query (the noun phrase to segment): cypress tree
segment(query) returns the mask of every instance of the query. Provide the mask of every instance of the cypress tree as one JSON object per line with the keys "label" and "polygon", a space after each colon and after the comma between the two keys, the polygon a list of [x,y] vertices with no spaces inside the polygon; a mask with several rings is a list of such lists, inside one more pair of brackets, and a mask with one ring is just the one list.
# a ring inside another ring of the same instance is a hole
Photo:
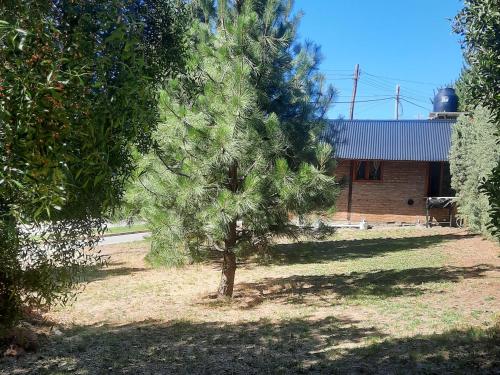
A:
{"label": "cypress tree", "polygon": [[[490,116],[489,121],[496,125],[495,135],[497,140],[496,149],[500,148],[500,87],[500,2],[496,0],[465,0],[463,9],[455,17],[454,30],[463,37],[462,44],[463,52],[466,63],[465,69],[460,80],[460,91],[467,107],[474,110],[477,106],[481,106],[489,110]],[[489,230],[500,239],[500,160],[496,160],[496,165],[482,181],[478,181],[481,191],[488,196],[491,221]]]}
{"label": "cypress tree", "polygon": [[453,128],[452,139],[452,146],[450,152],[450,168],[452,176],[452,187],[457,193],[458,213],[464,219],[467,226],[470,230],[489,236],[493,234],[490,215],[491,207],[487,194],[481,188],[481,181],[488,177],[500,159],[500,150],[497,146],[499,138],[495,133],[496,127],[492,120],[490,111],[480,106],[473,110],[470,115],[461,115]]}

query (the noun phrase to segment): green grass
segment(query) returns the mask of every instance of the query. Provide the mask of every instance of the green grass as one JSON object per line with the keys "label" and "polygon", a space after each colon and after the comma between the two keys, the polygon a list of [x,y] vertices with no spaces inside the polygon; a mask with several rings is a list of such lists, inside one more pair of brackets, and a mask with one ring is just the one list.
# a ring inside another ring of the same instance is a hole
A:
{"label": "green grass", "polygon": [[109,246],[102,251],[111,256],[109,267],[89,274],[89,282],[75,304],[54,309],[48,316],[63,332],[62,336],[49,335],[43,342],[39,353],[22,357],[18,360],[0,359],[0,374],[10,374],[15,371],[39,374],[69,373],[80,374],[219,373],[252,374],[324,373],[341,374],[480,374],[497,373],[500,369],[500,329],[497,323],[500,297],[500,262],[498,245],[450,229],[402,230],[341,231],[324,241],[304,240],[296,244],[283,238],[264,255],[239,260],[233,301],[212,299],[219,277],[219,264],[215,261],[169,269],[152,268],[144,259],[150,243],[140,243]]}

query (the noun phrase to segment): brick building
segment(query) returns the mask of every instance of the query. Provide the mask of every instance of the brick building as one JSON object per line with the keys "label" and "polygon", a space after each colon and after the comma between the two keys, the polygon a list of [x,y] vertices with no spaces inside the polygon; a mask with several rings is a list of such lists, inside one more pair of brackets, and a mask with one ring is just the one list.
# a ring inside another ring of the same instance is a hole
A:
{"label": "brick building", "polygon": [[[364,219],[370,223],[426,223],[426,203],[428,197],[451,197],[455,195],[450,187],[450,179],[448,157],[451,140],[451,130],[454,120],[433,119],[435,120],[338,120],[330,121],[324,133],[324,139],[333,145],[337,162],[336,175],[342,187],[333,220],[340,222],[358,222]],[[448,219],[450,210],[434,208],[428,211],[430,220],[439,220]]]}

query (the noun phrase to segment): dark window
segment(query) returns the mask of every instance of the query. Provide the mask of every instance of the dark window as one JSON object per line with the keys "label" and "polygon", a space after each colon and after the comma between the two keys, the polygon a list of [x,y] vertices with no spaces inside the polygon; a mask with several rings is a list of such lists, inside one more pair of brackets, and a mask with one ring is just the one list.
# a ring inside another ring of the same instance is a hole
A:
{"label": "dark window", "polygon": [[366,162],[362,161],[357,163],[356,172],[356,180],[363,180],[365,179],[366,171]]}
{"label": "dark window", "polygon": [[440,196],[440,190],[441,168],[441,163],[439,162],[431,162],[429,166],[429,181],[428,196]]}
{"label": "dark window", "polygon": [[356,163],[355,174],[354,179],[360,181],[381,181],[382,177],[382,163],[379,161],[360,161]]}
{"label": "dark window", "polygon": [[428,196],[434,197],[441,196],[455,196],[455,192],[451,188],[451,177],[450,172],[449,163],[437,162],[430,162],[429,165],[429,175],[428,192]]}
{"label": "dark window", "polygon": [[381,162],[379,161],[372,161],[368,163],[369,168],[369,172],[368,176],[369,180],[380,180],[381,178]]}

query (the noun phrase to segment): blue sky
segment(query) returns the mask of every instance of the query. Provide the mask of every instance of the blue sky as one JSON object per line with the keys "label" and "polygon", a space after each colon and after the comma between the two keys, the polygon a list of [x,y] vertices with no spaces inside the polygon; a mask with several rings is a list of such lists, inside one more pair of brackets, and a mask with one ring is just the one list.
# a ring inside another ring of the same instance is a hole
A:
{"label": "blue sky", "polygon": [[[463,5],[460,0],[386,0],[382,1],[366,0],[295,0],[295,10],[302,10],[304,14],[299,30],[299,38],[313,41],[321,46],[324,57],[321,70],[339,91],[337,101],[350,101],[352,89],[352,77],[355,64],[359,62],[361,72],[358,89],[354,118],[367,119],[385,119],[394,118],[394,99],[366,102],[361,101],[387,98],[395,95],[396,84],[400,83],[403,101],[401,118],[412,119],[427,117],[432,108],[429,100],[433,95],[433,91],[436,87],[450,83],[457,79],[463,65],[463,60],[458,36],[452,33],[451,20]],[[348,117],[349,105],[340,103],[332,106],[329,112],[330,118],[336,118],[340,115]]]}

